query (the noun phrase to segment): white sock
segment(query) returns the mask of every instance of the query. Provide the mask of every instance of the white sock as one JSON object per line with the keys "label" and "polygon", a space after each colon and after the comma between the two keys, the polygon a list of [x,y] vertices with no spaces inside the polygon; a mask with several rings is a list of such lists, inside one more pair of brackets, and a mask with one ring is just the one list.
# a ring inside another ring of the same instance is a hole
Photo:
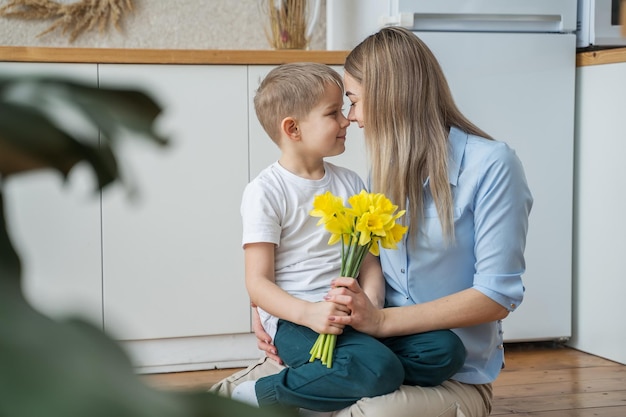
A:
{"label": "white sock", "polygon": [[245,403],[249,405],[257,407],[259,406],[258,401],[255,390],[256,381],[245,381],[235,387],[231,396],[232,399],[241,402]]}

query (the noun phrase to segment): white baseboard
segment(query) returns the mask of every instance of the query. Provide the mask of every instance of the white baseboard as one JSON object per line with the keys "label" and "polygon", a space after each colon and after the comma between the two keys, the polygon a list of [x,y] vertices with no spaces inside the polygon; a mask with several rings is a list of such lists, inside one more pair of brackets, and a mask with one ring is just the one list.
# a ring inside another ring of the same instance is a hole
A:
{"label": "white baseboard", "polygon": [[161,339],[121,341],[119,342],[130,357],[136,371],[141,374],[175,372],[245,367],[257,361],[264,353],[257,348],[255,334],[249,333],[247,334],[219,335],[196,337]]}

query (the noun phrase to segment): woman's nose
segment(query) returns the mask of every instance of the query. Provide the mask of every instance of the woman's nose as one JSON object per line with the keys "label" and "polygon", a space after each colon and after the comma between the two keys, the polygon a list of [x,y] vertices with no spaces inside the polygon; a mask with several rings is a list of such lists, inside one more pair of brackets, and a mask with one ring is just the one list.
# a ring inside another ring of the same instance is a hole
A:
{"label": "woman's nose", "polygon": [[354,115],[354,108],[352,107],[350,107],[348,113],[346,117],[350,122],[352,122],[356,121],[356,119]]}

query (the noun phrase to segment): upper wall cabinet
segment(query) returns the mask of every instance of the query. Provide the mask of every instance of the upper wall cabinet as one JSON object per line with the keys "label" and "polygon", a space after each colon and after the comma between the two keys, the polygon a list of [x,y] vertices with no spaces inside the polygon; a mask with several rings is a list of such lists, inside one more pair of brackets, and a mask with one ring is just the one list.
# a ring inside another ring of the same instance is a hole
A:
{"label": "upper wall cabinet", "polygon": [[138,141],[127,141],[121,153],[124,158],[122,167],[127,186],[107,190],[103,196],[103,281],[105,330],[120,340],[155,339],[250,332],[249,299],[245,289],[239,206],[242,192],[248,180],[247,83],[247,68],[242,66],[125,65],[99,65],[100,85],[143,88],[162,105],[164,110],[158,121],[158,130],[172,139],[169,147],[160,148]]}
{"label": "upper wall cabinet", "polygon": [[[94,325],[102,326],[100,204],[100,197],[90,167],[78,165],[74,168],[66,181],[57,171],[46,170],[16,175],[1,183],[5,194],[6,213],[9,232],[22,261],[23,273],[23,287],[26,296],[33,305],[41,311],[54,316],[78,315],[91,321]],[[93,64],[45,64],[0,62],[0,74],[34,74],[62,76],[97,86],[97,66]],[[72,114],[66,114],[66,120],[71,120]]]}

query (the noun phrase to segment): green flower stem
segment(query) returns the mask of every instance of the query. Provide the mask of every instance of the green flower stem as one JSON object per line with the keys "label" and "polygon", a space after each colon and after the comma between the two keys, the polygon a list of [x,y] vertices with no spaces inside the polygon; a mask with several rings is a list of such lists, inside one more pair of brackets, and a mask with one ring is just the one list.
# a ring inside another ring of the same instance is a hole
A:
{"label": "green flower stem", "polygon": [[331,337],[332,339],[332,335],[326,335],[325,339],[324,337],[324,342],[322,350],[322,363],[324,364],[328,364],[330,360],[331,362],[332,360],[332,351],[329,352],[330,342]]}
{"label": "green flower stem", "polygon": [[322,353],[322,349],[326,335],[322,334],[320,334],[317,339],[314,345],[310,351],[311,356],[310,361],[311,362],[315,360],[316,359],[321,359]]}
{"label": "green flower stem", "polygon": [[311,356],[308,362],[312,362],[318,359],[328,368],[332,367],[333,354],[337,336],[330,334],[320,334],[317,339],[314,345],[310,351]]}
{"label": "green flower stem", "polygon": [[327,339],[329,340],[327,363],[326,362],[327,368],[331,368],[333,363],[333,361],[334,349],[336,345],[337,335],[328,335]]}
{"label": "green flower stem", "polygon": [[[358,245],[360,234],[351,235],[347,249],[343,239],[341,239],[341,253],[342,257],[341,272],[341,276],[356,278],[359,272],[362,263],[372,244],[372,241],[365,245]],[[331,369],[333,361],[333,354],[336,344],[337,336],[329,334],[320,334],[310,351],[311,356],[309,362],[313,362],[317,359],[321,360],[322,364],[326,366]]]}

